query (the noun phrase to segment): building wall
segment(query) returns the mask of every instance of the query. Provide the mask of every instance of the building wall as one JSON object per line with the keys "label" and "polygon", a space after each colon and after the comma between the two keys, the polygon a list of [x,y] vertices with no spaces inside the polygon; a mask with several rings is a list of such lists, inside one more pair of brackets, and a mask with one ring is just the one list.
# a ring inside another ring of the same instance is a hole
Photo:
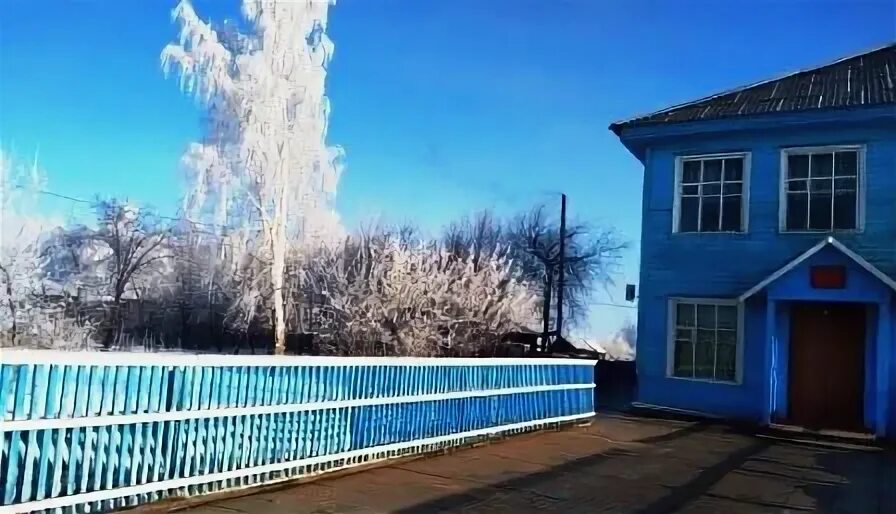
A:
{"label": "building wall", "polygon": [[[643,206],[639,311],[638,369],[640,401],[709,412],[727,416],[761,420],[768,406],[766,371],[769,365],[764,347],[767,319],[765,294],[750,299],[745,306],[743,380],[741,385],[718,384],[666,378],[668,307],[668,297],[735,298],[819,242],[827,234],[780,234],[778,230],[779,215],[780,153],[783,147],[865,144],[865,231],[855,234],[837,234],[838,239],[884,272],[896,277],[896,118],[840,126],[836,125],[791,127],[787,124],[733,132],[722,130],[709,134],[668,137],[659,132],[644,148],[645,182]],[[744,234],[672,234],[676,156],[743,151],[751,152],[749,195],[748,232]],[[774,331],[784,338],[786,326],[777,322]]]}
{"label": "building wall", "polygon": [[[731,418],[739,418],[755,421],[761,420],[764,411],[763,399],[767,376],[761,372],[765,364],[765,325],[766,305],[764,297],[747,301],[744,311],[744,330],[743,369],[742,382],[737,384],[666,377],[667,335],[665,330],[667,302],[650,302],[658,306],[645,308],[642,302],[639,316],[643,325],[652,327],[649,341],[639,336],[636,364],[638,375],[638,401],[658,405],[713,414]],[[663,330],[653,329],[654,322],[648,316],[662,317]]]}

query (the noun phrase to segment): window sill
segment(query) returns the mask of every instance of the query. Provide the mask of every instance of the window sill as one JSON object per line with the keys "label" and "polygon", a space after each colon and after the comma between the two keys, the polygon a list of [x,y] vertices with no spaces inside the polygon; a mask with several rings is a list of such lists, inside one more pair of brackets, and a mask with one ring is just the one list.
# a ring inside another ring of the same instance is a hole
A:
{"label": "window sill", "polygon": [[787,230],[779,228],[778,234],[783,235],[805,235],[809,236],[828,235],[850,235],[861,234],[865,231],[862,229],[854,229],[832,230]]}
{"label": "window sill", "polygon": [[677,235],[746,235],[750,233],[749,231],[743,231],[745,230],[737,231],[686,231],[674,230],[670,233]]}
{"label": "window sill", "polygon": [[675,376],[670,374],[667,374],[666,378],[669,379],[682,381],[719,385],[738,386],[742,385],[742,381],[732,381],[720,380],[704,378],[692,378]]}
{"label": "window sill", "polygon": [[669,233],[669,237],[675,239],[691,239],[689,238],[709,240],[716,239],[723,240],[727,239],[729,240],[748,239],[752,237],[751,232],[673,232]]}

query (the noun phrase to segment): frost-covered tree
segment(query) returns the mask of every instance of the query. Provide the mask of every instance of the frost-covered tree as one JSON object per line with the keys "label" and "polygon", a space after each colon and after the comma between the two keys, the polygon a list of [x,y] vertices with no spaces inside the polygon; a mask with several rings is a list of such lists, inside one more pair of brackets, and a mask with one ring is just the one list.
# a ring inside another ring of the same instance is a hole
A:
{"label": "frost-covered tree", "polygon": [[54,245],[54,234],[61,232],[59,220],[41,213],[39,199],[41,192],[46,186],[46,175],[36,161],[25,163],[0,149],[0,346],[7,345],[56,348],[71,347],[85,348],[89,344],[93,329],[91,324],[72,315],[65,288],[53,280],[56,263],[48,249],[65,250],[64,245]]}
{"label": "frost-covered tree", "polygon": [[190,3],[182,0],[172,13],[180,28],[179,42],[165,46],[160,58],[164,69],[178,72],[182,89],[192,94],[205,105],[207,112],[203,141],[192,144],[183,160],[195,186],[185,199],[185,211],[191,219],[209,218],[218,224],[251,231],[253,239],[247,249],[269,277],[276,351],[282,352],[285,346],[286,320],[285,273],[290,245],[342,238],[339,220],[331,206],[339,176],[340,149],[327,147],[325,140],[329,108],[324,92],[325,73],[334,46],[325,33],[329,2],[317,0],[289,1],[263,0],[243,0],[242,11],[250,28],[242,33],[230,22],[217,27],[199,18]]}
{"label": "frost-covered tree", "polygon": [[0,332],[4,333],[7,344],[16,345],[20,329],[19,322],[23,316],[23,311],[29,309],[30,296],[39,289],[39,239],[43,231],[49,228],[43,218],[37,215],[38,194],[45,181],[45,175],[37,164],[37,159],[30,165],[17,161],[8,153],[0,149]]}
{"label": "frost-covered tree", "polygon": [[497,252],[510,250],[510,246],[507,238],[508,232],[505,228],[503,222],[492,212],[488,210],[483,210],[470,217],[464,217],[460,221],[451,223],[445,228],[442,238],[443,245],[453,255],[464,258],[470,258],[477,269],[483,257],[490,257]]}
{"label": "frost-covered tree", "polygon": [[376,342],[383,344],[393,353],[404,355],[471,354],[484,345],[495,342],[504,333],[526,326],[534,320],[536,296],[508,259],[497,253],[482,256],[477,265],[471,256],[459,258],[440,245],[419,241],[409,241],[398,231],[385,231],[348,239],[341,249],[325,249],[313,258],[309,274],[311,286],[324,298],[325,307],[333,312],[333,337],[337,351],[345,353],[371,353]]}
{"label": "frost-covered tree", "polygon": [[[545,333],[550,333],[558,284],[560,233],[558,220],[550,216],[545,206],[536,206],[508,221],[501,220],[491,212],[486,210],[447,226],[442,235],[442,241],[446,249],[455,257],[470,260],[476,269],[483,257],[490,258],[496,254],[510,259],[514,267],[537,292],[540,298],[542,328]],[[579,321],[587,310],[589,297],[594,289],[611,283],[621,260],[621,251],[627,246],[613,230],[590,226],[583,223],[573,223],[567,228],[565,268],[564,306],[572,322]]]}

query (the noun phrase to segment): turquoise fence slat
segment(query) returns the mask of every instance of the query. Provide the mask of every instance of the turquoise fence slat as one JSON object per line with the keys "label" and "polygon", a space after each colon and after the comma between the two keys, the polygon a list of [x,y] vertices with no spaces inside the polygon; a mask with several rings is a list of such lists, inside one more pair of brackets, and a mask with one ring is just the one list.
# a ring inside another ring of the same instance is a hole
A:
{"label": "turquoise fence slat", "polygon": [[168,496],[203,494],[230,488],[290,479],[463,444],[497,434],[510,434],[594,416],[594,361],[559,359],[453,359],[155,355],[29,351],[5,351],[0,356],[0,514],[24,512],[98,512],[155,501]]}

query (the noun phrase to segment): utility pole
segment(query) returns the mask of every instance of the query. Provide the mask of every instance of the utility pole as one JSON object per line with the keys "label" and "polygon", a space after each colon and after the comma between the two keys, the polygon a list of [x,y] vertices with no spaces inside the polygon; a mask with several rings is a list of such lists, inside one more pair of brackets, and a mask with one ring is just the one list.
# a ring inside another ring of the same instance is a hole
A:
{"label": "utility pole", "polygon": [[566,208],[567,198],[565,192],[561,197],[560,237],[559,248],[557,294],[556,335],[554,339],[562,337],[563,313],[564,290],[565,284],[565,255],[566,233]]}

